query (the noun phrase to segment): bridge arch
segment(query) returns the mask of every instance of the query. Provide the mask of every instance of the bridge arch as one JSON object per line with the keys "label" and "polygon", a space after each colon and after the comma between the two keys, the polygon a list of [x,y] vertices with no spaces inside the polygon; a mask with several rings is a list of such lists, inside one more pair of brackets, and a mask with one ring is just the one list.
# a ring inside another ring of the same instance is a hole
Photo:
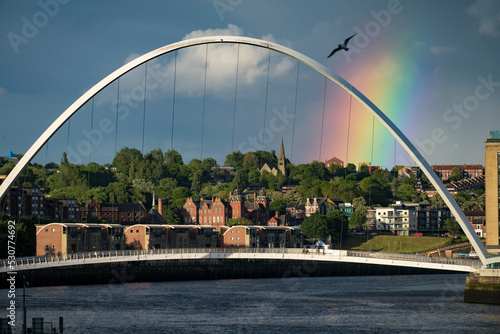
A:
{"label": "bridge arch", "polygon": [[91,88],[79,98],[56,119],[35,142],[17,164],[0,186],[0,200],[4,196],[7,190],[26,166],[46,143],[78,110],[98,93],[118,78],[148,61],[165,54],[183,48],[199,45],[220,43],[245,44],[269,49],[283,54],[299,61],[317,71],[342,88],[367,108],[386,128],[420,167],[441,196],[457,220],[478,254],[484,266],[487,261],[487,254],[486,249],[468,221],[465,215],[444,185],[434,172],[429,164],[415,147],[402,132],[377,106],[347,81],[318,62],[296,51],[278,44],[258,39],[238,36],[209,36],[180,41],[154,50],[135,59],[114,71]]}

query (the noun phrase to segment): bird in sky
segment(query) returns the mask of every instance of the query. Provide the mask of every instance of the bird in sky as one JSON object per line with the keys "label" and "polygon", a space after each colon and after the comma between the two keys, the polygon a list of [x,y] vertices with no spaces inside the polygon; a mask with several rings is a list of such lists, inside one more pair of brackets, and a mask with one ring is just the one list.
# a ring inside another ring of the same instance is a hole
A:
{"label": "bird in sky", "polygon": [[331,57],[334,54],[338,51],[343,50],[347,51],[350,49],[347,46],[348,42],[358,33],[355,33],[355,34],[349,37],[345,40],[343,44],[339,44],[337,48],[333,50],[327,58]]}

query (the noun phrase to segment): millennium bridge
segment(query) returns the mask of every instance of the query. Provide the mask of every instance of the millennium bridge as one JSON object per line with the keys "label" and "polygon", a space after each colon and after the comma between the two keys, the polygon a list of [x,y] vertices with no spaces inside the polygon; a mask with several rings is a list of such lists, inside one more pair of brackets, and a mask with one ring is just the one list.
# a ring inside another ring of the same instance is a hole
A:
{"label": "millennium bridge", "polygon": [[327,250],[284,248],[206,248],[196,249],[190,248],[186,249],[131,250],[92,252],[72,254],[60,258],[43,256],[20,258],[11,261],[5,260],[0,261],[0,273],[16,272],[41,269],[66,267],[70,266],[142,261],[205,260],[230,259],[265,260],[283,260],[306,261],[336,262],[419,268],[468,273],[474,273],[482,267],[481,260],[438,257],[431,257],[419,255],[341,250]]}

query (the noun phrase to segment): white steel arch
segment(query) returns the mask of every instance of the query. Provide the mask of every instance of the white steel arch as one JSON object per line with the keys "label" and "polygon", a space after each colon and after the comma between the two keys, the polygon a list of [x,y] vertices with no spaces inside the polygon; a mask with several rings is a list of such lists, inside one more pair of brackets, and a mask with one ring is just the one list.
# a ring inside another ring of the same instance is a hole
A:
{"label": "white steel arch", "polygon": [[113,72],[91,88],[78,99],[57,118],[35,142],[17,164],[0,186],[0,200],[7,190],[21,172],[43,146],[71,116],[77,112],[79,108],[112,82],[133,69],[150,60],[175,50],[197,45],[220,43],[243,44],[266,48],[284,54],[301,62],[314,69],[344,89],[361,103],[383,124],[420,167],[441,196],[451,211],[475,249],[484,266],[487,262],[487,251],[464,214],[454,199],[428,163],[416,148],[385,114],[373,103],[358,90],[344,79],[316,61],[296,51],[278,44],[258,39],[238,36],[209,36],[180,41],[154,50],[131,61]]}

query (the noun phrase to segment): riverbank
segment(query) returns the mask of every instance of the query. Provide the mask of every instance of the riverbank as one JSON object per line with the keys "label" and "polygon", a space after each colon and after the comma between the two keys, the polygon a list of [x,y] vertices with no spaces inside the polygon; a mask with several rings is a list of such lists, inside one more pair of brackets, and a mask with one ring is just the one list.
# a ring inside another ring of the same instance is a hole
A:
{"label": "riverbank", "polygon": [[467,277],[465,286],[464,301],[470,303],[493,304],[500,305],[500,270],[496,269],[490,270],[486,269],[480,271],[479,275],[473,274]]}

